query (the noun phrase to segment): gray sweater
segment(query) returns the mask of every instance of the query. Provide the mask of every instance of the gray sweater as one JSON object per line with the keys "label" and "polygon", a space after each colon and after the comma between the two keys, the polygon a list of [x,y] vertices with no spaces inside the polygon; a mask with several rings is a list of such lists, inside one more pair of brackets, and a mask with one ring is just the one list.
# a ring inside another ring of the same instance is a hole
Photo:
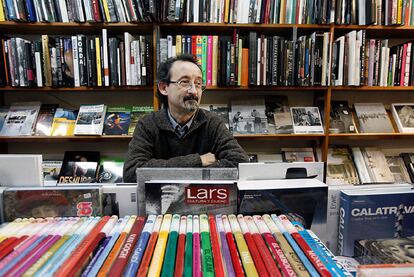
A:
{"label": "gray sweater", "polygon": [[174,131],[168,118],[167,109],[163,109],[157,112],[154,112],[146,116],[139,121],[134,132],[132,140],[130,141],[123,173],[124,182],[136,182],[136,178],[135,174],[136,168],[143,167],[201,167],[202,165],[200,156],[209,152],[213,153],[218,161],[210,167],[237,167],[238,163],[249,161],[245,152],[231,134],[220,117],[206,110],[199,109],[194,118],[190,128],[186,134],[180,138]]}

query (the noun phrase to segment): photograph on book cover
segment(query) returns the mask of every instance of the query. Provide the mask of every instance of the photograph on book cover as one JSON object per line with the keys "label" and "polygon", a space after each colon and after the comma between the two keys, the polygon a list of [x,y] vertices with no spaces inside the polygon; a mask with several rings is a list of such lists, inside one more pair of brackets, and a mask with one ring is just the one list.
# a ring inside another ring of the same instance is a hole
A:
{"label": "photograph on book cover", "polygon": [[203,104],[199,107],[214,113],[220,117],[221,118],[222,118],[227,128],[229,128],[229,112],[228,105],[224,104]]}
{"label": "photograph on book cover", "polygon": [[291,114],[295,133],[323,133],[323,127],[318,107],[291,107]]}
{"label": "photograph on book cover", "polygon": [[234,134],[258,134],[269,133],[266,114],[265,113],[265,106],[264,97],[245,97],[247,98],[233,99],[231,102],[231,111],[229,114],[229,119],[231,123],[231,129]]}
{"label": "photograph on book cover", "polygon": [[414,237],[408,237],[406,238],[393,238],[387,239],[365,240],[361,240],[355,243],[355,255],[358,260],[365,262],[368,264],[377,263],[385,264],[412,263],[414,262]]}
{"label": "photograph on book cover", "polygon": [[402,132],[407,132],[405,133],[411,132],[409,133],[414,132],[414,104],[393,104],[392,106],[395,111],[393,109],[393,114],[398,127],[401,133]]}

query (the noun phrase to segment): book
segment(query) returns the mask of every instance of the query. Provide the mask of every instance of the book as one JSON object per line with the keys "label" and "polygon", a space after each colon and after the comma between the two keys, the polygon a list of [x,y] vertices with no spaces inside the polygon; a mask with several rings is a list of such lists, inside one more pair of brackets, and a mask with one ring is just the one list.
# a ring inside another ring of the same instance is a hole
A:
{"label": "book", "polygon": [[77,111],[76,111],[69,109],[62,108],[58,108],[55,113],[52,124],[51,132],[51,136],[72,136],[74,133],[75,126],[77,115]]}
{"label": "book", "polygon": [[59,175],[58,184],[63,183],[93,183],[97,181],[96,178],[100,157],[99,152],[87,151],[66,151],[64,157],[61,170]]}
{"label": "book", "polygon": [[61,161],[45,160],[47,161],[43,161],[42,165],[43,175],[45,185],[56,185],[60,172],[62,165],[62,161]]}
{"label": "book", "polygon": [[27,188],[10,188],[4,191],[5,219],[11,221],[19,217],[46,217],[69,216],[97,216],[102,214],[101,199],[101,189],[97,187],[46,188],[25,187]]}
{"label": "book", "polygon": [[128,130],[128,135],[133,135],[134,132],[137,124],[139,120],[147,114],[148,114],[154,111],[154,108],[151,106],[132,106],[131,112],[131,116],[130,123]]}
{"label": "book", "polygon": [[315,162],[315,158],[313,150],[313,148],[281,148],[283,160],[285,162]]}
{"label": "book", "polygon": [[395,133],[390,120],[383,104],[381,103],[355,103],[354,106],[356,115],[358,119],[359,125],[359,130],[363,133]]}
{"label": "book", "polygon": [[349,148],[345,146],[338,146],[334,147],[330,147],[328,150],[327,165],[327,170],[326,183],[329,185],[341,185],[345,184],[354,185],[360,183],[357,170],[353,161],[352,155]]}
{"label": "book", "polygon": [[0,136],[19,136],[21,135],[25,136],[29,136],[33,134],[33,130],[40,108],[40,102],[19,102],[17,103],[12,103],[6,117],[4,122],[3,127],[0,132]]}
{"label": "book", "polygon": [[224,122],[227,128],[229,129],[229,112],[228,105],[224,104],[204,104],[200,105],[200,109],[201,108],[211,112],[219,116]]}
{"label": "book", "polygon": [[391,106],[393,116],[396,124],[400,133],[413,133],[414,131],[414,103],[393,103]]}
{"label": "book", "polygon": [[357,275],[362,277],[375,276],[410,276],[414,269],[414,266],[410,263],[408,264],[382,264],[362,265],[358,266],[356,273]]}
{"label": "book", "polygon": [[0,134],[2,129],[2,128],[4,124],[7,114],[9,110],[9,107],[3,106],[1,106],[0,109]]}
{"label": "book", "polygon": [[102,134],[104,118],[106,109],[106,107],[103,103],[99,105],[81,105],[77,117],[74,131],[74,135],[100,135]]}
{"label": "book", "polygon": [[355,133],[357,132],[354,121],[353,117],[352,112],[349,107],[347,101],[332,101],[331,104],[330,120],[329,131],[331,133]]}
{"label": "book", "polygon": [[122,183],[123,177],[123,167],[124,163],[123,160],[106,160],[106,159],[102,161],[101,160],[99,169],[98,182],[101,183]]}
{"label": "book", "polygon": [[394,182],[397,183],[411,183],[410,177],[408,173],[407,169],[402,158],[398,156],[387,156],[386,154],[385,159],[386,157],[387,164],[394,178]]}
{"label": "book", "polygon": [[56,104],[42,104],[37,118],[34,135],[43,136],[50,136],[52,127],[53,120],[56,110],[59,106]]}
{"label": "book", "polygon": [[359,176],[360,180],[362,184],[369,183],[394,183],[394,178],[388,166],[384,153],[380,149],[372,147],[353,147],[352,150],[355,163]]}
{"label": "book", "polygon": [[147,214],[154,214],[177,213],[182,214],[205,213],[235,213],[237,209],[237,188],[233,181],[192,180],[153,180],[145,182],[145,209]]}
{"label": "book", "polygon": [[350,256],[354,255],[354,244],[356,240],[371,239],[389,238],[397,236],[414,236],[414,208],[413,204],[414,198],[414,192],[406,188],[397,188],[394,190],[381,190],[377,188],[375,189],[347,190],[342,190],[340,201],[340,211],[338,241],[339,255]]}
{"label": "book", "polygon": [[229,114],[230,130],[235,134],[260,134],[269,133],[267,123],[267,118],[265,112],[265,104],[264,97],[239,97],[241,98],[231,100],[231,108]]}
{"label": "book", "polygon": [[288,104],[288,100],[286,96],[265,96],[265,106],[266,110],[265,111],[267,118],[268,125],[269,129],[269,133],[286,134],[293,133],[293,128],[292,121]]}
{"label": "book", "polygon": [[104,135],[128,135],[128,129],[130,124],[131,116],[131,108],[129,107],[117,106],[119,107],[109,107],[106,114],[104,127],[103,132]]}
{"label": "book", "polygon": [[324,130],[322,124],[321,116],[317,107],[290,107],[293,125],[293,129],[295,134],[323,134]]}

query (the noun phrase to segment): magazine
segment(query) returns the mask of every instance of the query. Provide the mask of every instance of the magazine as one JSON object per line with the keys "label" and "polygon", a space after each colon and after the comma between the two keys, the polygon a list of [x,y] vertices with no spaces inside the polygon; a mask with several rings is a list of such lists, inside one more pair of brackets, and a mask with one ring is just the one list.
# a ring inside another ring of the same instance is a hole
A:
{"label": "magazine", "polygon": [[329,131],[331,133],[354,133],[357,131],[355,125],[353,117],[352,112],[349,107],[347,101],[332,101],[331,104],[330,122]]}
{"label": "magazine", "polygon": [[103,104],[99,105],[81,105],[79,111],[77,118],[75,127],[74,132],[75,135],[100,135],[102,134],[104,118],[106,109],[106,106]]}
{"label": "magazine", "polygon": [[128,130],[128,135],[133,135],[134,132],[137,124],[139,120],[147,114],[148,114],[154,111],[153,107],[151,106],[132,106],[131,117],[130,124]]}
{"label": "magazine", "polygon": [[131,107],[126,107],[120,106],[118,107],[109,107],[105,119],[104,129],[103,131],[104,135],[128,135],[128,129],[130,124],[131,116]]}
{"label": "magazine", "polygon": [[291,113],[293,125],[294,133],[297,134],[323,134],[324,131],[318,107],[291,107]]}
{"label": "magazine", "polygon": [[75,126],[77,115],[77,111],[71,110],[70,109],[58,108],[56,111],[53,121],[51,131],[51,136],[72,136],[74,133]]}

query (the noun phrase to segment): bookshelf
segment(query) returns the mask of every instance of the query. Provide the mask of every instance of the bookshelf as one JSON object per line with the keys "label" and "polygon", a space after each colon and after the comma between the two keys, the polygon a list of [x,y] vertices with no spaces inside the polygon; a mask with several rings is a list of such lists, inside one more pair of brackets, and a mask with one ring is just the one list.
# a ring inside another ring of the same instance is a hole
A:
{"label": "bookshelf", "polygon": [[[273,34],[290,36],[293,32],[307,35],[315,31],[321,31],[330,32],[333,40],[353,30],[366,30],[366,38],[399,38],[414,39],[414,26],[370,26],[325,24],[321,25],[315,24],[240,24],[218,23],[19,23],[6,21],[0,23],[0,33],[6,35],[35,35],[48,34],[52,35],[87,34],[100,34],[102,29],[108,29],[108,35],[121,35],[125,32],[142,35],[151,35],[153,42],[153,55],[152,60],[154,81],[156,76],[157,53],[156,55],[157,38],[163,35],[188,34],[199,34],[230,35],[236,28],[242,34],[246,35],[250,31],[256,31],[261,34]],[[323,96],[324,102],[324,118],[325,134],[275,134],[253,135],[235,135],[236,139],[242,143],[250,141],[282,141],[282,145],[288,141],[305,142],[314,146],[321,147],[323,162],[327,159],[328,147],[338,141],[346,141],[359,142],[381,140],[410,140],[414,139],[414,134],[397,133],[387,134],[378,133],[370,134],[329,134],[329,128],[331,101],[340,98],[346,99],[349,92],[356,94],[369,95],[374,99],[377,93],[391,92],[401,94],[402,102],[414,101],[413,95],[408,93],[414,90],[414,86],[402,87],[356,86],[288,86],[210,87],[204,92],[204,96],[213,99],[220,94],[241,95],[254,95],[262,92],[266,95],[275,93],[292,95],[298,91],[315,96]],[[141,103],[139,97],[145,94],[156,110],[159,105],[156,95],[157,88],[155,82],[154,85],[146,86],[98,87],[44,87],[40,88],[32,87],[25,88],[19,87],[0,87],[0,104],[6,103],[18,94],[22,94],[21,101],[28,100],[34,95],[65,95],[71,93],[77,97],[86,95],[95,103],[100,101],[101,96],[106,95],[115,98],[121,97],[126,104],[133,98],[136,103]],[[55,143],[78,142],[92,143],[97,142],[127,142],[131,136],[71,136],[69,137],[0,137],[0,153],[7,153],[9,143],[17,144],[45,142]]]}

